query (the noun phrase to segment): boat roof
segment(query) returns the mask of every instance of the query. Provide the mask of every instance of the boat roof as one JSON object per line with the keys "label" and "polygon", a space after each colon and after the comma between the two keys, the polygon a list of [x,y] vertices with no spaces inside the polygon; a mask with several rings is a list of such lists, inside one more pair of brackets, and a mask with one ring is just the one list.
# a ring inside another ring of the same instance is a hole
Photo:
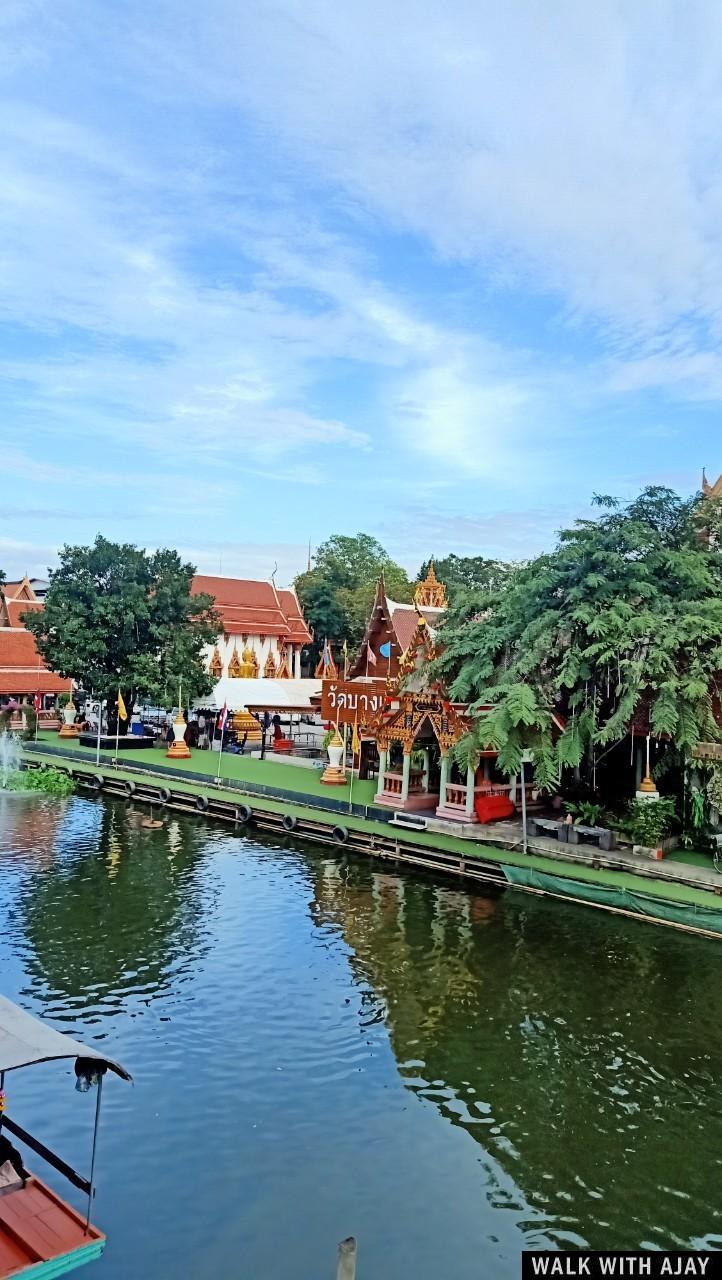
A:
{"label": "boat roof", "polygon": [[120,1064],[106,1057],[101,1053],[54,1029],[46,1023],[30,1014],[0,994],[0,1073],[46,1061],[68,1059],[90,1059],[100,1062],[124,1080],[131,1081],[132,1077]]}

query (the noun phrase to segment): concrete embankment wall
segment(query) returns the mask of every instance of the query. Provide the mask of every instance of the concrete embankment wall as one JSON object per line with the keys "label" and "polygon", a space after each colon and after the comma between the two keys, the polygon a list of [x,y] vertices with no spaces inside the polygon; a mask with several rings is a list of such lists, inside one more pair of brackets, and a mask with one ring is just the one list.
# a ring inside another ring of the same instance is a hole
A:
{"label": "concrete embankment wall", "polygon": [[98,766],[68,751],[44,748],[27,750],[27,767],[50,765],[68,772],[83,790],[117,796],[186,813],[200,814],[232,824],[236,830],[255,828],[280,835],[290,835],[362,854],[487,886],[505,887],[573,902],[712,937],[722,938],[722,901],[713,894],[678,882],[653,882],[641,875],[584,865],[559,865],[559,861],[536,853],[526,854],[436,833],[401,830],[375,818],[366,806],[346,806],[330,799],[326,804],[299,796],[293,800],[269,794],[267,789],[218,786],[206,777],[192,780],[165,768],[161,770],[103,762]]}

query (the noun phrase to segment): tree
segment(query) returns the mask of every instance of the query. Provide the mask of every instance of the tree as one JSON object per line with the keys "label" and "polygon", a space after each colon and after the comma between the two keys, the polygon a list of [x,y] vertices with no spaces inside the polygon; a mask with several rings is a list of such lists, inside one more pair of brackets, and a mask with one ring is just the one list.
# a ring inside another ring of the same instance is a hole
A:
{"label": "tree", "polygon": [[[189,594],[195,567],[182,561],[175,551],[161,549],[151,554],[132,545],[112,543],[99,535],[92,547],[64,546],[60,553],[60,566],[51,572],[44,610],[23,615],[26,628],[33,633],[41,656],[50,669],[72,679],[102,697],[115,699],[120,688],[129,710],[138,696],[163,703],[174,700],[181,682],[185,699],[193,698],[210,691],[212,683],[203,663],[203,647],[214,640],[220,629],[210,596]],[[121,721],[120,732],[126,732],[128,722]]]}
{"label": "tree", "polygon": [[422,581],[426,578],[432,559],[438,579],[445,585],[449,602],[454,603],[462,592],[471,590],[493,591],[502,588],[512,567],[505,562],[480,556],[462,557],[453,553],[441,559],[432,558],[423,562],[417,576],[417,581]]}
{"label": "tree", "polygon": [[[625,507],[609,497],[595,499],[603,514],[561,532],[557,548],[511,574],[505,590],[467,594],[451,612],[441,632],[445,648],[437,670],[449,682],[452,697],[472,704],[475,728],[462,749],[472,752],[482,746],[498,750],[500,766],[509,774],[518,772],[523,749],[533,749],[538,785],[555,786],[564,766],[576,766],[626,736],[638,707],[646,706],[654,735],[668,735],[686,752],[703,737],[714,740],[720,736],[712,711],[722,664],[722,559],[719,542],[704,531],[720,527],[719,511],[712,500],[682,499],[668,489],[652,486]],[[554,710],[563,716],[567,726],[560,735],[551,720]]]}
{"label": "tree", "polygon": [[378,541],[370,535],[360,533],[355,536],[335,535],[319,546],[315,556],[313,568],[297,577],[295,586],[307,620],[314,632],[315,639],[312,654],[317,655],[326,636],[338,644],[347,641],[350,651],[360,645],[373,601],[376,584],[380,573],[384,573],[388,594],[395,599],[404,603],[412,598],[412,586],[404,569],[394,562]]}

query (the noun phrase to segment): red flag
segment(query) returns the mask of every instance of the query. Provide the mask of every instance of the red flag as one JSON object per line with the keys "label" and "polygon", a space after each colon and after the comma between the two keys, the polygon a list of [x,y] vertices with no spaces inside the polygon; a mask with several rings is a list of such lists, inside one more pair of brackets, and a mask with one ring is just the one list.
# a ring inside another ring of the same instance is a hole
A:
{"label": "red flag", "polygon": [[34,703],[33,703],[36,714],[39,714],[42,708],[42,696],[40,692],[36,692],[34,696]]}
{"label": "red flag", "polygon": [[370,665],[375,666],[377,662],[376,656],[370,646],[371,645],[367,645],[367,661]]}
{"label": "red flag", "polygon": [[219,717],[218,726],[218,731],[222,734],[225,728],[226,723],[227,719],[227,705],[224,701],[224,705]]}

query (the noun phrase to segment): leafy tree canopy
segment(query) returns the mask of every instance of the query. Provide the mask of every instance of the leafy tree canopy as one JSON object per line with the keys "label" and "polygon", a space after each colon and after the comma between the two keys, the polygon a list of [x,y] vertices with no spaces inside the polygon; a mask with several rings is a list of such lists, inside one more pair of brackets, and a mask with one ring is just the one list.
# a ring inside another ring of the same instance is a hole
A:
{"label": "leafy tree canopy", "polygon": [[412,600],[413,588],[404,569],[394,562],[378,541],[368,534],[359,533],[355,536],[335,535],[318,547],[312,569],[298,576],[294,583],[307,620],[315,635],[314,651],[318,651],[326,636],[337,643],[347,642],[351,651],[360,644],[373,601],[376,583],[380,573],[384,573],[388,593],[395,600],[406,602]]}
{"label": "leafy tree canopy", "polygon": [[[625,506],[610,498],[597,498],[598,519],[581,520],[560,534],[557,548],[510,574],[502,590],[468,592],[451,611],[441,633],[446,648],[437,665],[454,698],[474,704],[475,730],[461,749],[472,756],[482,745],[498,749],[500,766],[509,774],[519,771],[522,750],[532,748],[538,785],[554,787],[564,766],[577,766],[599,748],[623,739],[640,704],[648,705],[653,734],[668,734],[685,751],[700,740],[720,737],[711,709],[722,666],[722,571],[720,503],[695,497],[686,501],[664,487],[650,487]],[[561,735],[552,725],[552,711],[560,712],[567,725]]]}
{"label": "leafy tree canopy", "polygon": [[463,557],[452,554],[440,559],[433,557],[423,562],[417,576],[417,581],[423,581],[427,574],[432,558],[438,579],[446,586],[449,602],[453,604],[464,590],[493,591],[502,586],[512,567],[504,562],[479,556]]}
{"label": "leafy tree canopy", "polygon": [[176,551],[164,550],[148,553],[129,544],[115,544],[98,535],[93,546],[64,546],[60,553],[60,566],[51,573],[44,611],[24,614],[25,626],[34,634],[39,652],[48,666],[64,677],[70,677],[101,696],[112,698],[121,687],[126,704],[139,696],[163,703],[174,702],[181,680],[185,700],[209,692],[212,683],[202,660],[203,645],[216,638],[221,627],[213,612],[212,597],[190,595],[194,566],[182,562]]}

